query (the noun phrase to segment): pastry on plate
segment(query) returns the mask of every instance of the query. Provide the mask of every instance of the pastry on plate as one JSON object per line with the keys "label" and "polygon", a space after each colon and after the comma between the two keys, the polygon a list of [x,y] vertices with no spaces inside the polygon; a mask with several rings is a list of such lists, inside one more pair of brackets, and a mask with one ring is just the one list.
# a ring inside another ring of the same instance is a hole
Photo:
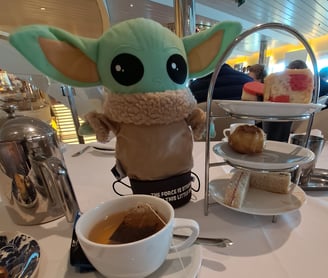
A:
{"label": "pastry on plate", "polygon": [[239,126],[232,132],[228,138],[228,143],[232,149],[239,153],[245,154],[260,153],[263,151],[265,139],[265,134],[262,129],[254,125],[245,124]]}
{"label": "pastry on plate", "polygon": [[253,82],[248,82],[243,85],[243,87],[241,99],[245,101],[263,101],[263,98],[264,84],[260,82],[256,81],[251,81]]}
{"label": "pastry on plate", "polygon": [[304,103],[306,104],[311,102],[313,93],[314,85],[314,81],[312,72],[308,69],[286,69],[285,71],[271,74],[266,77],[264,81],[264,89],[263,100],[266,101],[276,102],[295,103]]}

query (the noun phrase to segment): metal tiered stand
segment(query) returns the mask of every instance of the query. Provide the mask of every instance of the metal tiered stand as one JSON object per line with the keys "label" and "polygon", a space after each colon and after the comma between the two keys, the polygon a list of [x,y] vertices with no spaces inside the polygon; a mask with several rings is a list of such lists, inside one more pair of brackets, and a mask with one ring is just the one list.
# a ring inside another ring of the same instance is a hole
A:
{"label": "metal tiered stand", "polygon": [[[270,29],[276,29],[285,31],[296,37],[303,45],[309,54],[314,70],[314,96],[312,102],[316,104],[318,100],[319,84],[319,77],[316,58],[310,46],[304,37],[295,29],[283,24],[277,23],[264,23],[256,26],[244,32],[237,37],[235,39],[229,46],[222,56],[217,65],[211,79],[208,92],[207,105],[206,132],[205,165],[205,185],[204,208],[205,215],[208,215],[210,203],[210,192],[209,187],[210,183],[209,176],[211,167],[216,167],[228,164],[236,168],[261,172],[271,172],[267,170],[243,168],[233,164],[228,161],[220,163],[212,163],[210,160],[210,128],[211,122],[216,116],[212,114],[212,97],[217,77],[222,65],[237,44],[250,35],[261,30]],[[305,120],[309,119],[306,132],[306,138],[304,147],[308,147],[308,142],[315,112],[290,117],[280,116],[259,116],[241,115],[232,113],[227,111],[227,113],[230,117],[242,119],[248,119],[266,121],[282,121]],[[284,170],[282,171],[291,172],[298,168],[298,164],[296,167],[281,169],[279,171]],[[296,171],[298,172],[295,179],[295,183],[298,183],[300,175],[300,171]],[[273,217],[272,222],[276,221],[276,215],[272,215]]]}

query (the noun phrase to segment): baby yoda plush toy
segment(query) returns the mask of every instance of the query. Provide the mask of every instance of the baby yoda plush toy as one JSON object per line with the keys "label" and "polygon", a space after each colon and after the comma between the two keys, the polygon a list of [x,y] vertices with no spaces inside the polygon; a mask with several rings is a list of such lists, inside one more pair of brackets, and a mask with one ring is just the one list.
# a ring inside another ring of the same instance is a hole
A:
{"label": "baby yoda plush toy", "polygon": [[80,37],[54,27],[42,25],[23,26],[10,36],[10,43],[44,74],[58,81],[72,86],[85,87],[103,85],[108,92],[102,113],[91,112],[85,116],[87,124],[80,129],[80,134],[86,135],[91,131],[95,133],[99,141],[106,142],[111,130],[116,136],[116,166],[112,170],[119,180],[128,175],[133,193],[150,194],[164,198],[175,207],[181,206],[191,199],[191,170],[193,166],[192,150],[193,146],[193,139],[201,136],[205,127],[205,113],[197,107],[196,102],[188,88],[189,79],[204,76],[213,71],[218,61],[228,46],[241,30],[241,24],[234,22],[222,22],[205,31],[181,38],[160,24],[149,19],[137,18],[114,25],[98,39]]}

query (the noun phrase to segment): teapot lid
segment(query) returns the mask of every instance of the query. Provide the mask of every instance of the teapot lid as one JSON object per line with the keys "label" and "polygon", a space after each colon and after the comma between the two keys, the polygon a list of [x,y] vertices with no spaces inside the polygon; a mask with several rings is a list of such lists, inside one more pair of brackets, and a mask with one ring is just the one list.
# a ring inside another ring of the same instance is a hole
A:
{"label": "teapot lid", "polygon": [[1,126],[0,131],[0,141],[20,141],[26,139],[31,139],[35,137],[41,138],[39,137],[51,136],[54,134],[54,130],[50,125],[43,121],[36,118],[26,116],[22,116],[9,119]]}

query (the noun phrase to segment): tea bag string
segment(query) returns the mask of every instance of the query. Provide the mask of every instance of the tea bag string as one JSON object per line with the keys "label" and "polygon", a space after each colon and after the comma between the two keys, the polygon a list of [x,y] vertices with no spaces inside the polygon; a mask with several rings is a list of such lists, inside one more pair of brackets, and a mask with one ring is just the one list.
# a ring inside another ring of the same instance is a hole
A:
{"label": "tea bag string", "polygon": [[167,224],[157,212],[152,208],[150,204],[146,203],[145,204],[150,210],[160,221],[163,225],[166,225]]}
{"label": "tea bag string", "polygon": [[196,178],[198,186],[197,188],[192,188],[192,191],[197,192],[199,192],[200,188],[200,179],[196,173],[191,171],[191,173],[194,177],[192,181],[194,181],[194,178]]}
{"label": "tea bag string", "polygon": [[116,188],[116,184],[119,183],[125,186],[130,189],[131,189],[131,186],[127,184],[121,180],[117,180],[113,182],[112,185],[113,190],[117,195],[121,196],[125,196],[127,194],[123,194],[119,192],[118,191]]}

